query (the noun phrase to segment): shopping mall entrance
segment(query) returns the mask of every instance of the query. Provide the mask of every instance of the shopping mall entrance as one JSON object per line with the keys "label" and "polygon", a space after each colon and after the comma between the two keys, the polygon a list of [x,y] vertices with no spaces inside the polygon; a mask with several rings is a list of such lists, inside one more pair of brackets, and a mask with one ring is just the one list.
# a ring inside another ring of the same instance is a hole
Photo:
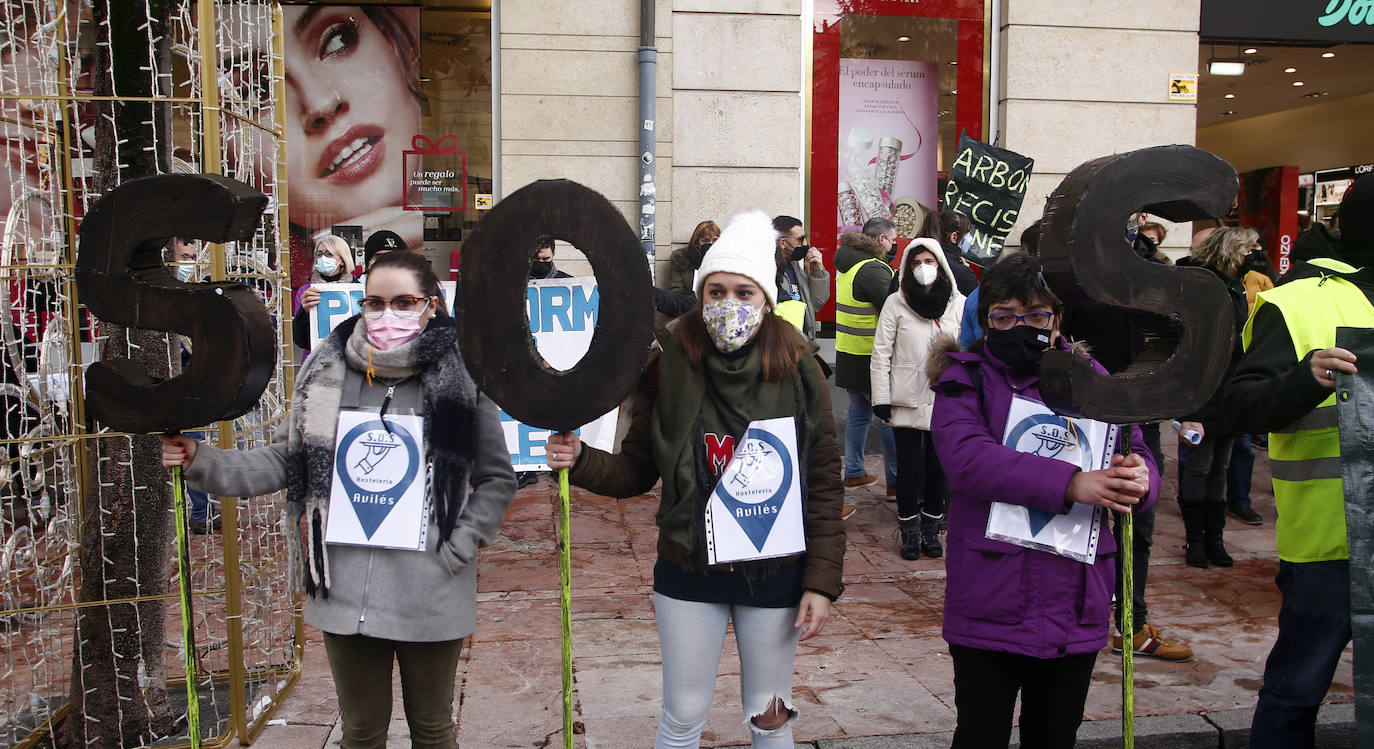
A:
{"label": "shopping mall entrance", "polygon": [[1260,230],[1279,272],[1287,271],[1293,239],[1317,221],[1332,228],[1336,205],[1355,177],[1374,171],[1374,139],[1370,136],[1374,110],[1374,10],[1351,0],[1202,0],[1200,31],[1197,145],[1230,161],[1242,175],[1237,220]]}

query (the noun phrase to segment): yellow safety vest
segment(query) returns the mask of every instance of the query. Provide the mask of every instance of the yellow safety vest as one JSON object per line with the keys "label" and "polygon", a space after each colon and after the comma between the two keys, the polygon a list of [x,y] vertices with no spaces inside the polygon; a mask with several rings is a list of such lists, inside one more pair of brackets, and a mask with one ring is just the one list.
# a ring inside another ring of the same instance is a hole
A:
{"label": "yellow safety vest", "polygon": [[838,275],[836,285],[836,351],[871,357],[878,319],[878,309],[871,303],[858,300],[854,297],[853,290],[854,279],[863,266],[872,262],[883,263],[878,258],[868,258],[852,266],[845,272]]}
{"label": "yellow safety vest", "polygon": [[799,300],[788,300],[779,303],[775,308],[774,312],[788,322],[804,333],[805,315],[808,306],[803,302]]}
{"label": "yellow safety vest", "polygon": [[[1306,415],[1287,427],[1270,434],[1269,453],[1275,498],[1279,516],[1276,531],[1276,545],[1280,559],[1291,562],[1307,562],[1349,559],[1336,402],[1334,393]],[[1257,294],[1255,314],[1266,304],[1276,305],[1282,313],[1299,361],[1310,352],[1334,346],[1337,327],[1374,327],[1374,307],[1360,289],[1339,275],[1325,275],[1297,280]],[[1353,273],[1358,269],[1331,259],[1317,259],[1310,264],[1337,273]],[[1242,335],[1247,351],[1251,345],[1255,315],[1251,314]]]}

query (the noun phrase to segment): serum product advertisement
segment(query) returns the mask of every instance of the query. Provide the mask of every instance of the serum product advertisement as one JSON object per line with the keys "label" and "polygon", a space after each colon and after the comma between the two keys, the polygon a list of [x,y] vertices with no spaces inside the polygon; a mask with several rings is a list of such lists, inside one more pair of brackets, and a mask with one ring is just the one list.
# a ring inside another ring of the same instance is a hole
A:
{"label": "serum product advertisement", "polygon": [[938,79],[935,62],[847,58],[840,60],[839,81],[839,183],[837,189],[838,222],[837,234],[859,230],[865,221],[874,217],[894,220],[900,237],[916,237],[926,215],[937,203]]}

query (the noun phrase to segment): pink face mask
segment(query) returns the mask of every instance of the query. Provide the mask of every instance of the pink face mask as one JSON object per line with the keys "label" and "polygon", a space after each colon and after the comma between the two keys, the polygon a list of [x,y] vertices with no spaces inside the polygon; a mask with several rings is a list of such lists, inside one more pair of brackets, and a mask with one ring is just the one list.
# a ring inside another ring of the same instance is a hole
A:
{"label": "pink face mask", "polygon": [[373,346],[382,351],[391,349],[411,341],[418,337],[424,325],[420,317],[406,318],[397,316],[389,307],[378,317],[366,320],[367,334]]}

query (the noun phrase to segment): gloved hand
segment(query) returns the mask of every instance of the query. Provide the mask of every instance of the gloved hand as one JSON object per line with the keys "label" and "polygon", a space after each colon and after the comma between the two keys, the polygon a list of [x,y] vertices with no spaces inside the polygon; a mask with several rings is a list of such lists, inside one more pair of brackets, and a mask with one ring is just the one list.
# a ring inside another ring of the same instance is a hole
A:
{"label": "gloved hand", "polygon": [[892,408],[890,404],[876,404],[872,406],[873,413],[880,419],[885,422],[890,422],[892,415]]}

